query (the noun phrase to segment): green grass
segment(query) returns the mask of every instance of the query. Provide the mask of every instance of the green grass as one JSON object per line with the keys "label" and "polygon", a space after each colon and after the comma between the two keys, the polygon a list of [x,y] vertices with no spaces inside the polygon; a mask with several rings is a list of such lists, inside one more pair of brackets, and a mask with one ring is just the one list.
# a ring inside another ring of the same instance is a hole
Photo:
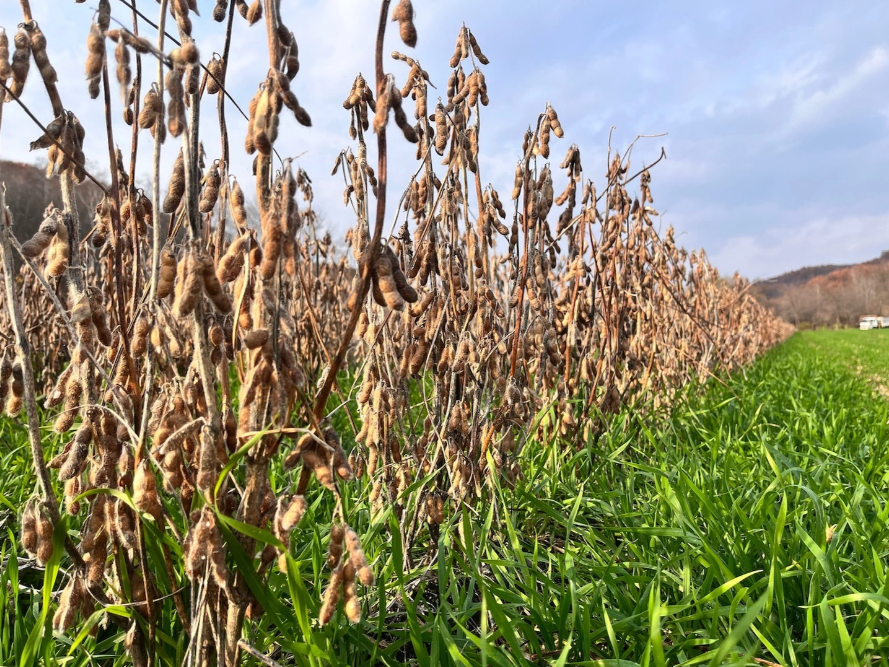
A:
{"label": "green grass", "polygon": [[[885,574],[889,545],[889,451],[886,446],[888,409],[867,378],[889,369],[889,332],[842,331],[801,333],[749,369],[688,398],[669,415],[655,419],[628,412],[619,416],[607,434],[577,450],[531,444],[523,451],[525,478],[514,491],[499,491],[481,508],[451,514],[435,545],[421,539],[411,560],[418,564],[436,546],[438,557],[406,572],[392,515],[369,522],[365,488],[353,488],[345,502],[378,576],[378,588],[364,591],[364,622],[350,627],[341,616],[321,630],[314,621],[327,572],[323,566],[330,498],[315,491],[310,513],[294,534],[288,574],[276,572],[254,585],[267,613],[249,631],[248,642],[282,664],[598,665],[754,664],[754,658],[784,665],[864,665],[889,658],[889,585]],[[123,665],[121,634],[112,623],[71,649],[72,637],[39,637],[45,573],[16,556],[14,514],[33,487],[22,428],[0,424],[0,550],[9,563],[0,576],[0,665],[18,664],[30,636],[34,653],[50,665]],[[158,622],[159,664],[179,664],[185,641],[169,601]],[[230,562],[234,568],[247,557],[232,546]],[[161,594],[170,593],[174,582],[158,581]],[[278,470],[272,483],[287,482]]]}
{"label": "green grass", "polygon": [[806,341],[816,348],[819,354],[826,356],[846,366],[857,373],[874,378],[881,376],[889,381],[889,329],[862,331],[855,329],[842,329],[803,333]]}

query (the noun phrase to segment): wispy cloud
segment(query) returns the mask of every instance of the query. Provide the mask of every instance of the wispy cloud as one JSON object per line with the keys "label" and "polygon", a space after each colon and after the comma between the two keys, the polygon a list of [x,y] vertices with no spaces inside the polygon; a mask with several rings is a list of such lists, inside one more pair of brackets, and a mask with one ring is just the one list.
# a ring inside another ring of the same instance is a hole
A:
{"label": "wispy cloud", "polygon": [[879,255],[881,249],[889,249],[889,212],[884,214],[843,216],[841,225],[837,223],[837,218],[829,215],[807,216],[806,220],[794,225],[777,224],[762,234],[753,236],[743,234],[730,238],[709,257],[719,266],[730,267],[746,266],[749,276],[763,278],[774,275],[774,266],[779,265],[795,267],[852,263]]}
{"label": "wispy cloud", "polygon": [[879,74],[884,73],[889,66],[889,50],[879,45],[868,52],[848,71],[840,74],[838,78],[829,81],[825,88],[817,88],[808,94],[804,92],[794,104],[791,116],[786,125],[787,131],[799,131],[812,125],[832,120],[844,111],[844,107],[858,90],[872,82]]}

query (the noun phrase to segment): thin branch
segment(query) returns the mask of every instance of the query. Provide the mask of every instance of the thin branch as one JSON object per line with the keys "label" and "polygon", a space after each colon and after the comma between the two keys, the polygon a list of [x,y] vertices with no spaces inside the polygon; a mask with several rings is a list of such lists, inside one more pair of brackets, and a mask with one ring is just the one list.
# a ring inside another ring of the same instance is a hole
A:
{"label": "thin branch", "polygon": [[31,363],[31,352],[23,323],[22,306],[17,296],[14,281],[16,273],[13,260],[10,225],[11,221],[6,209],[5,199],[6,191],[5,185],[0,185],[0,234],[0,259],[3,265],[3,276],[7,306],[15,337],[15,349],[22,370],[24,390],[23,396],[28,420],[28,431],[34,467],[43,502],[49,509],[53,521],[57,522],[59,518],[57,501],[54,494],[45,461],[40,436],[40,425],[37,407],[34,373]]}
{"label": "thin branch", "polygon": [[249,644],[244,639],[238,639],[238,647],[268,667],[283,667],[282,665],[271,658],[261,653]]}
{"label": "thin branch", "polygon": [[[384,125],[377,134],[378,144],[377,203],[375,227],[368,254],[360,268],[361,278],[356,301],[339,347],[327,374],[324,384],[317,395],[313,414],[319,422],[324,416],[327,402],[335,380],[350,345],[362,311],[362,307],[370,288],[371,273],[381,251],[381,240],[384,227],[387,185],[387,154],[386,129]],[[385,78],[383,67],[383,47],[388,17],[389,0],[382,0],[378,27],[375,56],[377,95],[378,100]]]}
{"label": "thin branch", "polygon": [[[59,149],[64,155],[76,163],[74,156],[66,151],[60,142],[47,133],[47,128],[34,115],[30,110],[7,86],[3,80],[0,80],[0,86],[7,94],[12,99],[23,109],[30,118]],[[84,173],[93,183],[99,187],[104,194],[110,194],[109,189],[83,168]]]}

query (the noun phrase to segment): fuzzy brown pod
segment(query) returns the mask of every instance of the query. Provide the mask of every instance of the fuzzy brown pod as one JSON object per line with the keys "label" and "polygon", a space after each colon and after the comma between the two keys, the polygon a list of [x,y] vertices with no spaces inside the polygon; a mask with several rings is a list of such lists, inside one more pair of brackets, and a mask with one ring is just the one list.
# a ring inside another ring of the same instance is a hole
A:
{"label": "fuzzy brown pod", "polygon": [[87,457],[92,439],[91,426],[85,422],[78,430],[75,436],[68,454],[59,470],[59,481],[65,481],[81,475],[85,469]]}
{"label": "fuzzy brown pod", "polygon": [[180,319],[187,317],[194,309],[203,289],[203,261],[192,251],[180,260],[175,288],[176,296],[173,306],[174,315]]}
{"label": "fuzzy brown pod", "polygon": [[338,567],[332,573],[326,589],[323,596],[321,608],[319,612],[319,623],[323,626],[330,622],[336,610],[340,595],[343,573],[342,567]]}
{"label": "fuzzy brown pod", "polygon": [[247,235],[240,235],[235,238],[221,258],[217,270],[217,277],[220,283],[226,284],[235,280],[238,276],[243,268],[245,261],[245,250],[251,238]]}
{"label": "fuzzy brown pod", "polygon": [[227,12],[228,4],[227,0],[216,0],[216,3],[214,7],[212,16],[214,21],[222,23],[221,22],[225,21]]}
{"label": "fuzzy brown pod", "polygon": [[339,567],[344,550],[344,543],[345,531],[342,525],[335,523],[331,527],[329,539],[327,566],[332,569]]}
{"label": "fuzzy brown pod", "polygon": [[185,107],[184,98],[185,92],[182,81],[182,72],[174,68],[167,73],[164,84],[169,100],[166,111],[167,115],[167,127],[170,133],[174,137],[179,137],[185,129],[186,122],[185,117]]}
{"label": "fuzzy brown pod", "polygon": [[169,183],[167,195],[163,203],[163,213],[175,213],[179,206],[185,192],[185,170],[184,157],[181,149],[174,163],[173,169]]}
{"label": "fuzzy brown pod", "polygon": [[293,80],[299,71],[300,67],[298,55],[298,46],[292,31],[289,34],[289,40],[285,49],[286,53],[285,58],[285,69],[286,75],[289,80]]}
{"label": "fuzzy brown pod", "polygon": [[172,249],[168,246],[164,246],[160,254],[160,263],[157,284],[157,296],[162,299],[167,297],[172,292],[175,282],[177,266],[177,261]]}
{"label": "fuzzy brown pod", "polygon": [[32,258],[39,256],[42,252],[48,248],[59,227],[59,222],[58,218],[54,216],[45,218],[32,238],[22,244],[21,252],[25,257]]}
{"label": "fuzzy brown pod", "polygon": [[392,263],[388,255],[383,253],[378,259],[373,268],[372,279],[372,294],[378,305],[400,311],[404,306],[405,300],[398,290],[396,283],[393,276],[393,268]]}
{"label": "fuzzy brown pod", "polygon": [[108,325],[106,313],[102,293],[97,290],[90,290],[89,295],[89,303],[92,323],[96,330],[97,337],[102,345],[107,346],[111,346],[113,338],[113,334]]}
{"label": "fuzzy brown pod", "polygon": [[369,566],[364,552],[360,544],[360,540],[354,530],[350,528],[346,528],[345,535],[345,545],[349,555],[349,559],[363,585],[370,586],[374,586],[374,576]]}
{"label": "fuzzy brown pod", "polygon": [[132,79],[132,72],[130,66],[130,54],[123,40],[120,40],[115,47],[116,73],[118,83],[124,94]]}
{"label": "fuzzy brown pod", "polygon": [[254,0],[247,10],[246,18],[249,25],[253,25],[262,19],[263,9],[262,0]]}
{"label": "fuzzy brown pod", "polygon": [[311,118],[307,111],[300,105],[298,100],[294,93],[288,89],[281,93],[281,98],[284,105],[293,112],[296,119],[300,124],[306,127],[311,127],[312,123]]}
{"label": "fuzzy brown pod", "polygon": [[185,554],[186,573],[190,579],[197,580],[202,577],[206,567],[208,567],[217,586],[224,590],[229,588],[229,575],[225,562],[225,553],[220,532],[213,511],[208,507],[204,507],[190,530],[187,540]]}
{"label": "fuzzy brown pod", "polygon": [[6,82],[12,75],[12,70],[9,63],[9,39],[5,29],[0,28],[0,81]]}
{"label": "fuzzy brown pod", "polygon": [[559,138],[564,138],[564,132],[555,109],[551,106],[547,106],[546,115],[552,128],[553,133]]}
{"label": "fuzzy brown pod", "polygon": [[175,68],[183,70],[189,66],[199,64],[200,59],[199,52],[195,43],[193,40],[184,40],[179,48],[174,49],[170,52],[169,56]]}
{"label": "fuzzy brown pod", "polygon": [[351,562],[347,562],[344,566],[343,575],[343,594],[344,612],[351,623],[359,623],[361,620],[361,609],[355,587],[356,570]]}
{"label": "fuzzy brown pod", "polygon": [[436,130],[435,139],[435,150],[439,155],[443,155],[448,139],[448,131],[447,118],[444,106],[439,102],[436,106],[434,117]]}
{"label": "fuzzy brown pod", "polygon": [[35,511],[36,517],[36,547],[35,551],[36,559],[39,564],[44,565],[50,560],[54,551],[53,537],[54,527],[45,510],[38,506]]}
{"label": "fuzzy brown pod", "polygon": [[397,21],[399,24],[399,30],[400,36],[405,45],[411,48],[416,47],[417,39],[417,32],[413,22],[414,15],[414,11],[411,0],[400,0],[392,12],[392,21]]}
{"label": "fuzzy brown pod", "polygon": [[123,43],[135,51],[140,54],[147,54],[152,52],[153,48],[152,44],[145,38],[137,36],[125,28],[106,30],[104,32],[106,37],[117,43]]}
{"label": "fuzzy brown pod", "polygon": [[207,65],[207,82],[206,86],[207,93],[212,95],[220,92],[222,83],[224,76],[224,64],[222,58],[215,54]]}
{"label": "fuzzy brown pod", "polygon": [[94,99],[98,97],[99,89],[99,85],[105,54],[105,40],[103,31],[97,23],[93,23],[88,34],[87,41],[87,50],[88,54],[85,66],[86,73],[86,77],[89,83],[90,98]]}
{"label": "fuzzy brown pod", "polygon": [[148,129],[153,127],[163,113],[163,107],[156,84],[152,84],[144,97],[138,118],[138,122],[140,129]]}
{"label": "fuzzy brown pod", "polygon": [[204,255],[197,258],[195,262],[195,270],[199,265],[204,289],[205,293],[219,313],[224,315],[230,313],[232,309],[231,299],[222,287],[216,273],[216,267],[211,257]]}
{"label": "fuzzy brown pod", "polygon": [[550,151],[550,145],[551,121],[548,114],[544,118],[541,125],[537,143],[534,149],[534,154],[540,155],[545,159],[549,157]]}
{"label": "fuzzy brown pod", "polygon": [[231,188],[231,195],[229,200],[231,213],[237,226],[242,232],[246,230],[247,226],[247,213],[245,205],[245,199],[244,194],[237,180],[233,178],[233,184]]}
{"label": "fuzzy brown pod", "polygon": [[12,83],[9,87],[13,97],[20,97],[24,87],[30,68],[30,63],[31,49],[29,36],[22,26],[14,37],[14,50],[11,63],[12,79]]}
{"label": "fuzzy brown pod", "polygon": [[394,116],[396,124],[402,132],[406,140],[411,143],[418,143],[419,139],[415,129],[410,123],[401,105],[400,97],[395,94],[393,106]]}
{"label": "fuzzy brown pod", "polygon": [[186,94],[185,101],[186,105],[190,105],[190,99],[200,91],[200,77],[201,69],[200,65],[196,65],[192,64],[187,66],[185,70],[184,81],[184,89]]}
{"label": "fuzzy brown pod", "polygon": [[33,557],[36,556],[38,540],[37,525],[37,506],[35,498],[31,498],[25,505],[23,511],[20,523],[22,544],[27,553]]}
{"label": "fuzzy brown pod", "polygon": [[383,131],[388,121],[389,112],[391,108],[392,91],[393,85],[388,77],[383,85],[379,95],[376,101],[376,111],[373,123],[374,132],[378,134]]}
{"label": "fuzzy brown pod", "polygon": [[282,253],[283,248],[284,234],[282,229],[278,224],[271,222],[267,227],[264,235],[263,252],[263,258],[259,268],[260,275],[267,280],[272,278],[277,268],[277,263]]}
{"label": "fuzzy brown pod", "polygon": [[488,58],[483,54],[473,33],[470,30],[469,35],[470,46],[475,56],[482,65],[486,65],[490,62]]}
{"label": "fuzzy brown pod", "polygon": [[[90,304],[89,296],[85,293],[79,295],[71,307],[71,321],[75,324],[80,324],[87,321],[92,316],[92,308]],[[81,333],[86,336],[85,331],[81,330]]]}
{"label": "fuzzy brown pod", "polygon": [[189,0],[170,0],[169,6],[170,10],[174,17],[178,18],[183,17],[187,17],[190,11]]}
{"label": "fuzzy brown pod", "polygon": [[137,509],[152,516],[158,524],[161,520],[163,511],[159,498],[157,488],[156,477],[150,468],[147,460],[145,460],[136,468],[133,479],[133,502]]}
{"label": "fuzzy brown pod", "polygon": [[57,225],[56,232],[50,242],[47,257],[46,271],[50,276],[59,277],[66,273],[70,256],[70,248],[68,228],[65,223]]}
{"label": "fuzzy brown pod", "polygon": [[460,29],[457,40],[454,53],[451,57],[448,65],[452,68],[456,68],[462,59],[468,58],[467,30],[465,27]]}
{"label": "fuzzy brown pod", "polygon": [[321,453],[313,447],[309,447],[300,451],[300,457],[304,466],[311,470],[322,485],[331,491],[335,490],[335,482],[332,469],[328,462],[326,454]]}
{"label": "fuzzy brown pod", "polygon": [[87,589],[81,576],[77,574],[72,574],[59,599],[59,606],[53,617],[53,629],[57,632],[64,632],[70,629],[75,623],[78,615],[88,618],[94,607],[94,602]]}
{"label": "fuzzy brown pod", "polygon": [[293,497],[291,501],[287,504],[286,509],[280,518],[280,528],[285,532],[289,532],[299,524],[307,509],[307,502],[303,496],[299,495]]}
{"label": "fuzzy brown pod", "polygon": [[269,333],[268,329],[256,329],[245,332],[242,339],[245,346],[249,349],[257,349],[263,347],[269,339]]}
{"label": "fuzzy brown pod", "polygon": [[199,204],[199,210],[203,213],[211,212],[215,207],[218,199],[221,182],[221,178],[217,164],[214,162],[208,169],[204,178],[204,186]]}

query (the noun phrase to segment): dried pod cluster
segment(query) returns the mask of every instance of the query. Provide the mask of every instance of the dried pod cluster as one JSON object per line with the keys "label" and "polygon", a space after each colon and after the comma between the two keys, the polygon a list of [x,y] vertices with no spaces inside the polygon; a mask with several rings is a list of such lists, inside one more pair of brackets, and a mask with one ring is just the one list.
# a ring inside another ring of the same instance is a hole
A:
{"label": "dried pod cluster", "polygon": [[250,155],[257,151],[262,155],[266,156],[270,154],[272,146],[278,135],[279,115],[283,106],[291,110],[299,123],[307,127],[311,127],[311,119],[307,112],[300,106],[298,100],[290,88],[290,81],[280,70],[272,68],[268,78],[254,96],[249,105],[249,113],[248,130],[245,141],[245,148]]}
{"label": "dried pod cluster", "polygon": [[48,163],[46,170],[47,179],[58,173],[69,172],[77,185],[86,178],[85,165],[85,156],[83,152],[83,144],[85,137],[85,130],[80,122],[72,112],[66,111],[46,125],[46,131],[37,139],[30,144],[31,150],[48,149],[47,154]]}

